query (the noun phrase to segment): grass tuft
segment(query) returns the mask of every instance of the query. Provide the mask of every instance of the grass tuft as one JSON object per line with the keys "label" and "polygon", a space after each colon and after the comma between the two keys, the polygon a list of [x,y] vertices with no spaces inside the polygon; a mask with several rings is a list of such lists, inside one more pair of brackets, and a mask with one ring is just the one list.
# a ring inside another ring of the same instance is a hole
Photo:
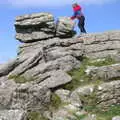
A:
{"label": "grass tuft", "polygon": [[48,120],[48,119],[42,116],[40,112],[33,111],[35,112],[29,112],[27,116],[27,120]]}
{"label": "grass tuft", "polygon": [[68,74],[72,77],[72,81],[69,83],[63,86],[65,87],[62,88],[67,89],[72,91],[74,90],[80,86],[86,85],[88,84],[92,84],[90,83],[94,84],[98,84],[102,82],[100,79],[96,80],[94,80],[90,77],[92,76],[87,75],[85,71],[86,71],[88,65],[89,66],[94,66],[98,67],[107,65],[114,64],[115,62],[112,58],[108,56],[109,57],[107,57],[103,59],[92,60],[87,58],[84,58],[80,67],[81,68],[75,69],[74,69],[68,72]]}
{"label": "grass tuft", "polygon": [[76,118],[73,120],[85,120],[83,119],[88,117],[88,114],[89,114],[93,115],[92,114],[96,115],[96,120],[113,120],[111,119],[115,116],[120,116],[120,105],[112,105],[110,106],[106,109],[102,108],[98,108],[94,106],[91,106],[91,107],[87,113],[87,114],[79,115],[80,116],[75,115]]}
{"label": "grass tuft", "polygon": [[55,110],[59,108],[62,104],[61,98],[56,94],[54,93],[52,93],[50,106],[49,105],[50,108],[49,109]]}

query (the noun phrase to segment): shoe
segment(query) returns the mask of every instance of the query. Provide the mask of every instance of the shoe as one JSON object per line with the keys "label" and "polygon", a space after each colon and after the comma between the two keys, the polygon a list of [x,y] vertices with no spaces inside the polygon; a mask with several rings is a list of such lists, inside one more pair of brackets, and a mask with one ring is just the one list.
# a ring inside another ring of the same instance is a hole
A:
{"label": "shoe", "polygon": [[77,38],[79,36],[77,34],[73,36],[73,38]]}
{"label": "shoe", "polygon": [[87,34],[88,33],[82,33],[79,35],[83,36]]}

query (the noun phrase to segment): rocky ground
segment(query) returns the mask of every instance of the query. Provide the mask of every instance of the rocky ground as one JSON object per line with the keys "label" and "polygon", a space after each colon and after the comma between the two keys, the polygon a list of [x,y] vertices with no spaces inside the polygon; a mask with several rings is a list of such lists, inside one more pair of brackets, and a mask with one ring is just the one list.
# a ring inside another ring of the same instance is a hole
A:
{"label": "rocky ground", "polygon": [[16,39],[21,42],[20,48],[19,46],[17,57],[5,64],[0,65],[0,120],[120,120],[120,54],[120,31],[113,31],[101,33],[88,34],[82,35],[79,37],[74,37],[75,34],[73,21],[66,17],[60,17],[56,24],[53,15],[49,13],[35,13],[37,14],[25,15],[16,17],[15,25],[16,35]]}

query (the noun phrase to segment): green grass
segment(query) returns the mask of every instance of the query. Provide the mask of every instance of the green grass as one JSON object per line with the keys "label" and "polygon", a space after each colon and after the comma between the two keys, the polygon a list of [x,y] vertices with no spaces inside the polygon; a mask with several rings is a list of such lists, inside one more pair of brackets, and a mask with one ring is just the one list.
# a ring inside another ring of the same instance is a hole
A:
{"label": "green grass", "polygon": [[88,63],[89,66],[97,66],[95,67],[105,66],[109,65],[114,64],[116,63],[114,59],[109,56],[105,58],[100,60],[101,59],[97,60],[89,60]]}
{"label": "green grass", "polygon": [[86,114],[80,115],[78,115],[74,114],[75,118],[75,120],[83,120],[87,115]]}
{"label": "green grass", "polygon": [[83,65],[79,68],[81,69],[75,69],[67,73],[72,77],[72,81],[69,83],[65,85],[64,84],[64,89],[73,90],[82,85],[88,84],[90,80],[89,76],[87,74],[86,76],[85,69],[86,69],[84,65]]}
{"label": "green grass", "polygon": [[59,108],[61,105],[62,107],[62,102],[60,97],[54,93],[52,93],[51,98],[51,102],[49,106],[50,111],[51,110],[55,110]]}
{"label": "green grass", "polygon": [[115,116],[120,116],[120,105],[112,105],[110,106],[106,109],[100,108],[94,107],[96,106],[90,106],[92,107],[88,110],[90,111],[87,111],[87,114],[84,114],[79,116],[75,115],[76,119],[74,120],[83,120],[86,116],[87,118],[88,114],[95,114],[96,116],[96,120],[113,120],[111,119]]}
{"label": "green grass", "polygon": [[[60,109],[58,108],[61,107],[63,104],[59,96],[54,93],[52,93],[51,98],[51,103],[46,107],[48,107],[48,111],[52,111],[51,112],[58,110],[56,109]],[[49,120],[43,116],[39,111],[34,111],[32,112],[28,112],[27,119],[28,120]]]}
{"label": "green grass", "polygon": [[69,83],[63,86],[65,87],[62,88],[66,89],[71,90],[71,91],[79,87],[80,86],[82,86],[88,84],[92,84],[90,83],[94,84],[98,84],[102,82],[100,79],[94,80],[90,77],[92,76],[87,75],[85,71],[87,68],[87,66],[94,66],[98,67],[108,65],[114,64],[115,62],[111,57],[107,57],[101,60],[91,60],[87,58],[84,58],[81,65],[79,69],[74,69],[68,72],[68,74],[72,77],[72,81]]}
{"label": "green grass", "polygon": [[120,116],[120,105],[116,105],[112,106],[108,107],[109,108],[104,111],[104,109],[98,112],[100,113],[97,113],[97,120],[112,120],[112,117],[116,116]]}
{"label": "green grass", "polygon": [[23,76],[17,75],[11,75],[7,78],[9,79],[13,79],[16,83],[22,83],[20,84],[32,81],[36,80],[33,78],[28,79]]}
{"label": "green grass", "polygon": [[27,116],[27,120],[48,120],[48,119],[42,116],[40,112],[33,111],[35,112],[29,112]]}

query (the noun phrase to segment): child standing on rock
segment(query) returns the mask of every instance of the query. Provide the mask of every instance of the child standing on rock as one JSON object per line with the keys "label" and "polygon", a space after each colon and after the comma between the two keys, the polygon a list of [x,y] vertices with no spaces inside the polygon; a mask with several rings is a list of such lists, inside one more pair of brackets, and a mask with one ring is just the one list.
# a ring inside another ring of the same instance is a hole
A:
{"label": "child standing on rock", "polygon": [[72,5],[74,13],[72,17],[71,18],[73,21],[76,17],[78,20],[78,26],[81,32],[82,33],[86,33],[85,26],[84,28],[85,24],[85,18],[82,12],[81,11],[82,7],[81,9],[81,6],[76,3],[72,4]]}

